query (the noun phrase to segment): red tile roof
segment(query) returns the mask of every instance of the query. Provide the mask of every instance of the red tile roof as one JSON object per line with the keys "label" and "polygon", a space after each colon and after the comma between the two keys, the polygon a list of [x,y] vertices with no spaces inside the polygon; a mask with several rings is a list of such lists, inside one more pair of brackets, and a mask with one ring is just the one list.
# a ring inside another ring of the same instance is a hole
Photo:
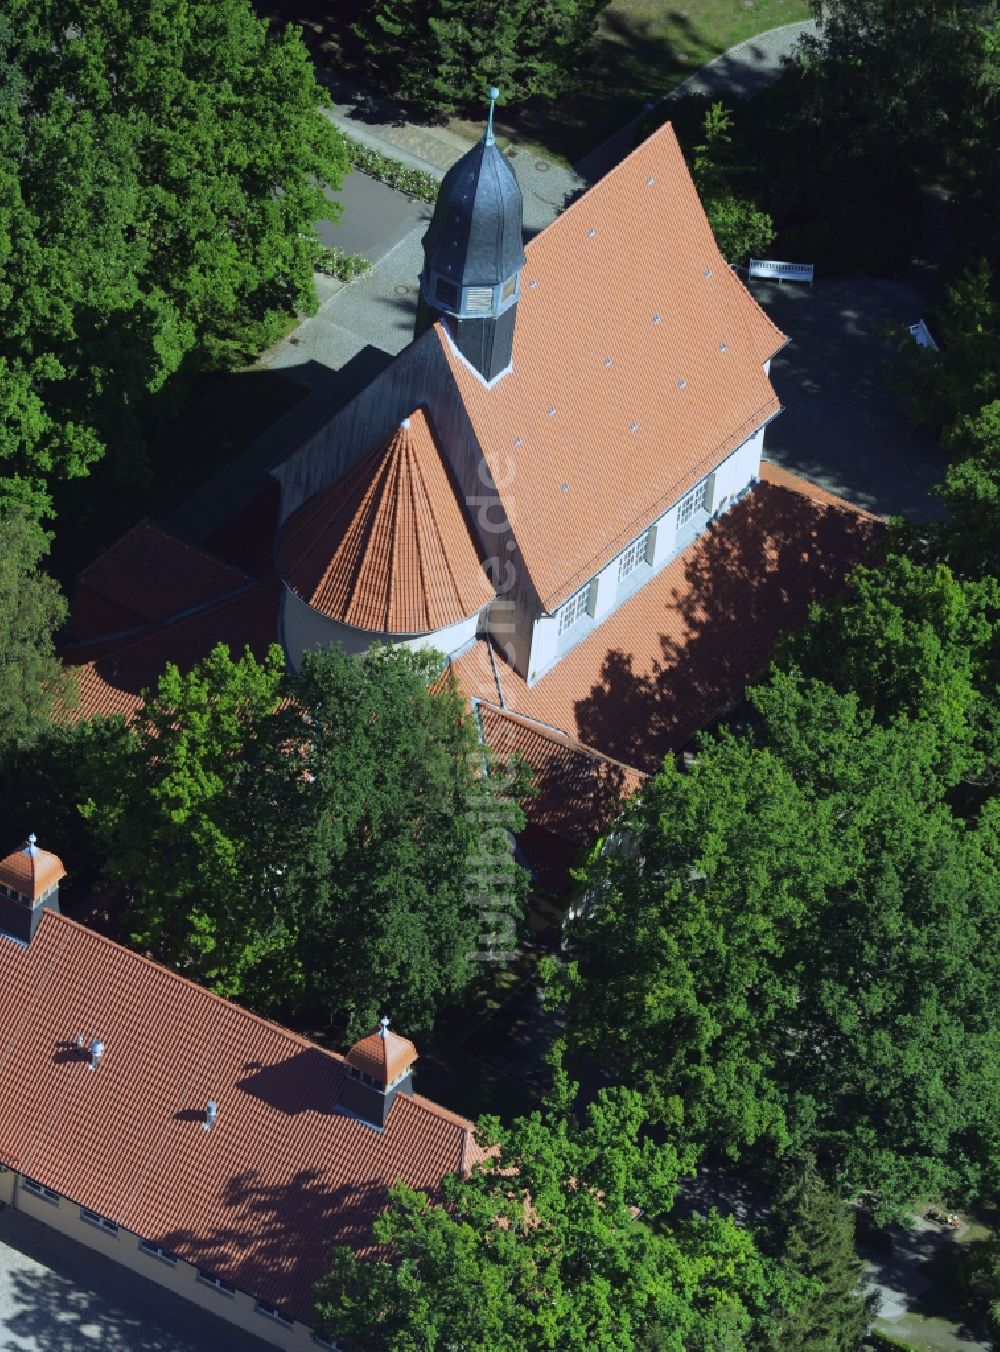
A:
{"label": "red tile roof", "polygon": [[90,639],[162,621],[245,587],[252,581],[246,573],[173,536],[152,521],[144,520],[130,530],[81,573],[68,627],[75,639]]}
{"label": "red tile roof", "polygon": [[514,336],[513,369],[488,388],[454,350],[440,323],[435,328],[464,407],[496,483],[523,560],[546,610],[551,611],[780,408],[762,365],[787,341],[721,257],[671,127],[667,124],[580,198],[528,245]]}
{"label": "red tile roof", "polygon": [[248,646],[260,660],[277,640],[281,584],[272,579],[251,586],[180,619],[147,630],[135,637],[68,647],[61,654],[63,662],[77,678],[80,696],[78,706],[65,714],[72,720],[99,715],[120,714],[131,718],[140,707],[142,689],[154,689],[168,661],[187,671],[207,656],[217,643],[226,643],[236,657]]}
{"label": "red tile roof", "polygon": [[385,441],[373,449],[324,492],[311,499],[286,521],[278,537],[277,554],[281,574],[294,592],[331,618],[378,633],[413,634],[437,630],[473,615],[494,598],[452,482],[425,412],[418,408]]}
{"label": "red tile roof", "polygon": [[412,1042],[385,1027],[374,1031],[354,1044],[344,1058],[350,1065],[369,1076],[383,1086],[391,1085],[417,1060],[417,1052]]}
{"label": "red tile roof", "polygon": [[615,816],[623,800],[638,790],[646,776],[641,771],[603,755],[558,732],[546,728],[483,700],[478,705],[478,715],[485,742],[504,761],[517,754],[533,770],[536,792],[524,805],[531,824],[576,845],[590,844]]}
{"label": "red tile roof", "polygon": [[35,902],[67,875],[61,859],[56,855],[25,840],[22,846],[0,861],[0,883]]}
{"label": "red tile roof", "polygon": [[866,557],[883,526],[877,518],[766,462],[759,485],[530,687],[497,653],[493,663],[485,640],[478,642],[452,664],[461,688],[469,695],[504,704],[510,712],[544,723],[598,751],[646,771],[655,770],[667,752],[678,748],[740,697],[746,681],[762,669],[778,636],[804,622],[810,601],[830,598],[841,589],[846,571]]}
{"label": "red tile roof", "polygon": [[[471,1123],[420,1097],[397,1096],[382,1133],[335,1111],[345,1073],[343,1059],[206,991],[172,972],[55,913],[46,912],[27,948],[0,940],[0,1065],[4,1086],[4,1109],[0,1117],[0,1161],[308,1324],[312,1322],[311,1291],[327,1265],[330,1244],[345,1242],[364,1252],[372,1247],[371,1222],[385,1204],[387,1187],[401,1179],[418,1188],[435,1189],[445,1175],[482,1158]],[[78,1034],[102,1039],[106,1049],[94,1073],[73,1043]],[[209,1098],[219,1103],[217,1120],[209,1133],[201,1127]]]}

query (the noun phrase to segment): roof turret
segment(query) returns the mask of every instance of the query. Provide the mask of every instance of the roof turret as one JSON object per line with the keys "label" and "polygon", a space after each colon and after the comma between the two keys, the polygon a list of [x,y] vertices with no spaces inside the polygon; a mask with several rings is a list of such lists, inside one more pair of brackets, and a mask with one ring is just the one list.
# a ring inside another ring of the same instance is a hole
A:
{"label": "roof turret", "polygon": [[21,847],[0,860],[0,884],[30,903],[34,903],[50,892],[67,873],[59,856],[37,846],[35,834],[31,833]]}
{"label": "roof turret", "polygon": [[424,237],[425,262],[420,281],[423,300],[434,310],[462,318],[497,316],[517,301],[517,275],[524,264],[522,195],[511,166],[495,144],[492,129],[493,106],[499,91],[490,89],[490,117],[482,139],[450,168],[442,181],[431,223]]}

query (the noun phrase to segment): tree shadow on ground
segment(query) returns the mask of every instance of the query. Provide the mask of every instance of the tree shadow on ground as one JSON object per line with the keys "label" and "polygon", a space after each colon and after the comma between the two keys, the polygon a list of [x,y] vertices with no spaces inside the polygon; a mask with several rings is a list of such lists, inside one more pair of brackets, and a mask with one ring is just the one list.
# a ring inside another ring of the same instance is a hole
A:
{"label": "tree shadow on ground", "polygon": [[811,601],[829,599],[841,590],[847,570],[865,558],[881,528],[878,523],[851,510],[814,501],[787,487],[764,481],[714,524],[673,566],[677,580],[656,618],[651,660],[637,662],[634,653],[612,648],[605,657],[598,682],[575,706],[580,739],[617,759],[650,771],[740,698],[747,681],[761,671],[778,636],[804,622]]}

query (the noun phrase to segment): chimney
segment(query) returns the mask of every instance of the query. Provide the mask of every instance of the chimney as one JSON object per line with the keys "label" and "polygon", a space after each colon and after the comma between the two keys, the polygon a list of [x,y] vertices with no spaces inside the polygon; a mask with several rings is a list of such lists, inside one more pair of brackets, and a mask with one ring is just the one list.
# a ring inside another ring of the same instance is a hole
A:
{"label": "chimney", "polygon": [[95,1037],[91,1042],[88,1049],[89,1055],[88,1067],[91,1072],[96,1070],[104,1053],[106,1044],[99,1037]]}
{"label": "chimney", "polygon": [[413,1065],[418,1055],[412,1042],[390,1030],[388,1017],[383,1017],[378,1028],[352,1046],[346,1057],[346,1074],[336,1111],[355,1118],[380,1131],[386,1127],[397,1093],[413,1098]]}
{"label": "chimney", "polygon": [[218,1102],[210,1099],[207,1103],[204,1120],[202,1124],[204,1131],[210,1132],[215,1123],[218,1113]]}
{"label": "chimney", "polygon": [[61,860],[55,855],[39,847],[35,834],[31,833],[23,845],[0,860],[0,932],[22,943],[30,943],[45,910],[59,911],[58,891],[60,882],[66,872]]}

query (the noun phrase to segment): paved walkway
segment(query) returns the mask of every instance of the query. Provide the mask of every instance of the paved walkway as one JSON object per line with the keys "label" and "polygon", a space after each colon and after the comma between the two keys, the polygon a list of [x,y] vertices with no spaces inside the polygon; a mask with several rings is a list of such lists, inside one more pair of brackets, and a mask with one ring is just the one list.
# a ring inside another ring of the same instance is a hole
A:
{"label": "paved walkway", "polygon": [[272,1347],[108,1259],[77,1244],[27,1216],[6,1208],[0,1215],[0,1350],[7,1352],[274,1352]]}
{"label": "paved walkway", "polygon": [[956,1311],[941,1308],[941,1297],[927,1274],[939,1260],[963,1242],[963,1231],[953,1234],[922,1218],[916,1218],[912,1229],[905,1231],[896,1226],[890,1227],[892,1249],[878,1248],[870,1242],[859,1243],[859,1251],[866,1260],[865,1273],[869,1288],[880,1292],[881,1305],[875,1326],[923,1352],[990,1352],[993,1343],[984,1333],[953,1317]]}
{"label": "paved walkway", "polygon": [[[337,369],[370,347],[395,355],[411,340],[416,309],[417,279],[423,263],[422,240],[430,210],[380,185],[361,186],[362,175],[351,175],[341,195],[346,206],[338,226],[320,225],[324,240],[351,251],[362,251],[376,264],[371,271],[347,287],[322,282],[320,314],[304,323],[265,363],[296,377],[311,362]],[[393,105],[362,94],[345,82],[321,74],[336,103],[330,117],[346,133],[387,154],[440,177],[470,147],[467,140],[449,129],[399,121]],[[635,125],[633,121],[572,169],[521,150],[510,159],[523,192],[525,232],[530,236],[547,227],[571,199],[602,176],[632,149]],[[667,100],[693,92],[743,97],[777,77],[803,32],[816,30],[812,22],[782,26],[732,48],[672,91]],[[407,208],[415,217],[409,232],[404,229]]]}

